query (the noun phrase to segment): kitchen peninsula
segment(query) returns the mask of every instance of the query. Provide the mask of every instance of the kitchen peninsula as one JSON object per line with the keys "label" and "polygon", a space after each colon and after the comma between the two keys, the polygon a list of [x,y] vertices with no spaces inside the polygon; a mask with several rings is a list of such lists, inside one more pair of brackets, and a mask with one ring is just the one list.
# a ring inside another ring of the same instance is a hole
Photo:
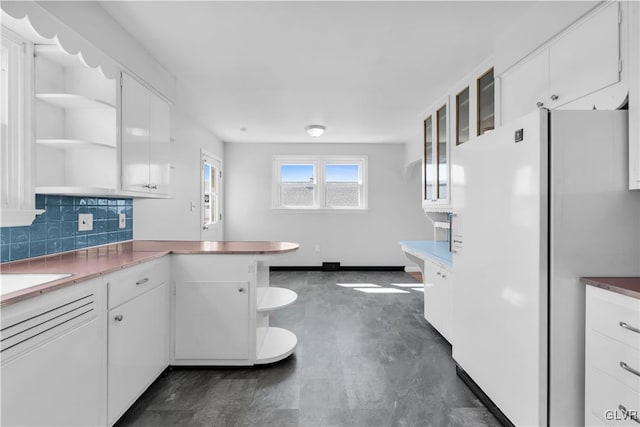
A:
{"label": "kitchen peninsula", "polygon": [[[269,313],[294,302],[297,297],[293,291],[269,286],[269,263],[271,259],[296,251],[299,244],[283,242],[131,241],[3,264],[1,265],[2,282],[28,275],[32,278],[51,273],[68,276],[34,286],[25,286],[2,295],[2,422],[8,424],[113,425],[168,365],[253,365],[277,362],[292,354],[297,344],[297,337],[288,330],[269,326]],[[71,385],[72,392],[64,396],[54,393],[61,381]]]}

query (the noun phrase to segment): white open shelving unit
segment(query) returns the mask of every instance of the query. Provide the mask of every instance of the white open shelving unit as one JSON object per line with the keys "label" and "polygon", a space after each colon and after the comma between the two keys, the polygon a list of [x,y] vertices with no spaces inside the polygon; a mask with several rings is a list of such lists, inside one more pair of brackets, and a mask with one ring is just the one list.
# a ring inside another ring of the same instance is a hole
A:
{"label": "white open shelving unit", "polygon": [[117,82],[105,76],[100,69],[88,67],[80,54],[72,55],[56,44],[36,44],[35,49],[35,99],[36,193],[85,195],[90,194],[102,195],[117,194],[118,187],[117,112],[118,99]]}
{"label": "white open shelving unit", "polygon": [[297,300],[297,295],[294,291],[284,288],[269,286],[269,265],[258,261],[256,299],[256,355],[255,364],[270,364],[286,358],[293,353],[297,345],[297,336],[292,332],[282,328],[269,326],[269,316],[271,312],[289,306]]}

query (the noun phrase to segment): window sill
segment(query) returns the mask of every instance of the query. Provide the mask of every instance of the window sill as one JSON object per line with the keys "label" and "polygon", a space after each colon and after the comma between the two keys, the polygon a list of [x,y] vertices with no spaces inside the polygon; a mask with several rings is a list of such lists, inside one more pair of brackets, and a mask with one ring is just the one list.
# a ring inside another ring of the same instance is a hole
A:
{"label": "window sill", "polygon": [[272,208],[272,212],[281,214],[284,213],[295,213],[318,214],[330,214],[334,213],[341,214],[366,214],[370,212],[370,208],[346,209],[317,208],[290,208],[292,209],[284,208]]}

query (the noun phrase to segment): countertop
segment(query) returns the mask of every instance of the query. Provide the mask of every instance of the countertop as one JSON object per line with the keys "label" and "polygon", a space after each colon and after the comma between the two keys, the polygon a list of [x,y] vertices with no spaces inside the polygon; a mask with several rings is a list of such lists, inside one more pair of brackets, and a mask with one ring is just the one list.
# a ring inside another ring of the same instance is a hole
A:
{"label": "countertop", "polygon": [[19,273],[70,273],[72,276],[10,293],[0,296],[0,304],[5,305],[64,287],[170,254],[242,254],[249,255],[272,254],[281,254],[297,250],[300,246],[296,243],[282,242],[223,241],[218,242],[208,241],[165,241],[136,240],[127,242],[108,245],[0,264],[0,274]]}
{"label": "countertop", "polygon": [[426,257],[445,264],[452,267],[452,255],[449,251],[449,242],[445,241],[423,240],[425,241],[401,241],[400,244],[404,251],[423,259]]}
{"label": "countertop", "polygon": [[640,277],[583,277],[581,279],[584,284],[597,287],[632,297],[640,300]]}

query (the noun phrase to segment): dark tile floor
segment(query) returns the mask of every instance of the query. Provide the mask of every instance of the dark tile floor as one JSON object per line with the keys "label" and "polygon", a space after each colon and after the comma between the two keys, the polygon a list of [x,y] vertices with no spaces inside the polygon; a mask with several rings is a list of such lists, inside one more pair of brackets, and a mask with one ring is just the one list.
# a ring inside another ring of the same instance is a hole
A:
{"label": "dark tile floor", "polygon": [[274,426],[499,426],[497,421],[456,375],[450,346],[425,320],[422,314],[423,294],[415,290],[405,294],[368,294],[339,286],[335,283],[371,283],[386,286],[392,283],[412,283],[417,281],[404,272],[271,272],[271,285],[291,288],[299,294],[296,303],[271,314],[271,324],[289,329],[298,336],[298,348],[290,358],[272,366],[251,368],[174,368],[154,382],[116,426]]}

